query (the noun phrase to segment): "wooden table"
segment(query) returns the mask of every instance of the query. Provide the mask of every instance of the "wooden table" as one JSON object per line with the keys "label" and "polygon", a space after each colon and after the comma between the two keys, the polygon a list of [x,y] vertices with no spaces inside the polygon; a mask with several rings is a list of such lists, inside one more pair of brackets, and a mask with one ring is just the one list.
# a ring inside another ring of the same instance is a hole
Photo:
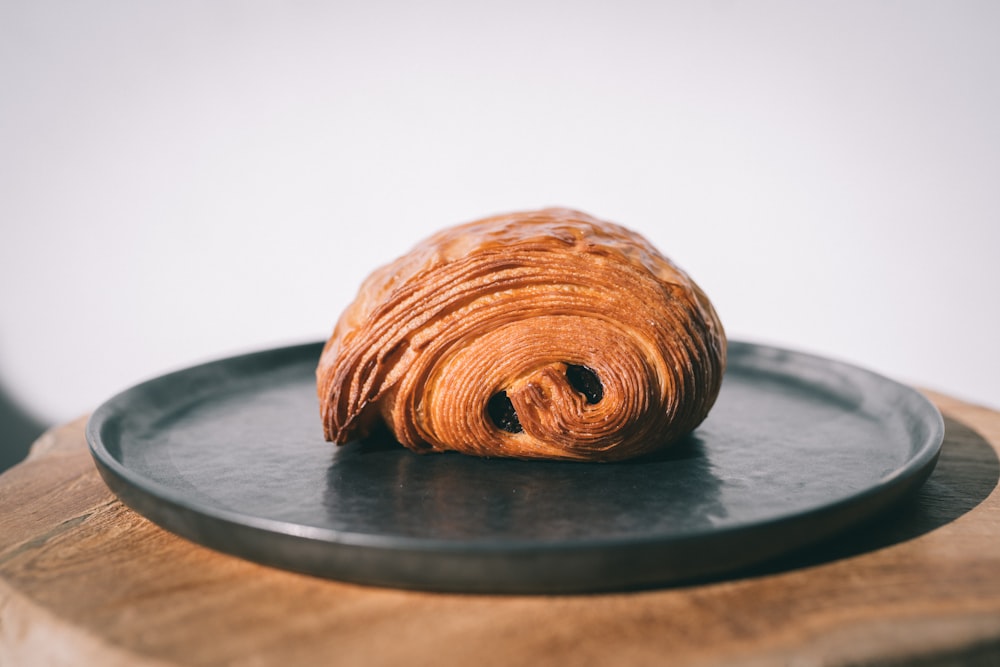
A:
{"label": "wooden table", "polygon": [[0,665],[131,665],[371,665],[614,664],[827,665],[850,664],[1000,664],[1000,413],[929,393],[946,417],[946,436],[939,465],[917,497],[892,513],[821,548],[728,580],[682,587],[617,594],[566,596],[469,596],[420,593],[343,584],[275,570],[207,550],[159,529],[118,502],[98,476],[85,445],[83,419],[48,432],[36,443],[28,460],[0,476]]}

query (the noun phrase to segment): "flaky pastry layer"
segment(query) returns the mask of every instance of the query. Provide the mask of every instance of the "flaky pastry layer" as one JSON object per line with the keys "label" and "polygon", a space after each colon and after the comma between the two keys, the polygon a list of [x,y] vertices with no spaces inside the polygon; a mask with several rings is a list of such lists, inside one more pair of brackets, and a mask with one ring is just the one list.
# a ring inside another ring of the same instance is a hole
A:
{"label": "flaky pastry layer", "polygon": [[492,217],[443,230],[369,276],[339,320],[317,367],[317,387],[326,439],[340,443],[365,436],[381,420],[404,446],[419,452],[454,450],[475,455],[531,459],[620,460],[648,453],[678,440],[703,422],[718,395],[725,367],[726,341],[723,328],[708,298],[686,274],[637,233],[571,209],[548,209]]}

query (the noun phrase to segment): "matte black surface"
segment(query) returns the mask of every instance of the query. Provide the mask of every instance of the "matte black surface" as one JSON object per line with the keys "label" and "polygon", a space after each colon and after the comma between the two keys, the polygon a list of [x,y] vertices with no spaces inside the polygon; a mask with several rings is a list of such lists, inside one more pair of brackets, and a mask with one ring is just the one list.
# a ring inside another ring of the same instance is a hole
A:
{"label": "matte black surface", "polygon": [[529,462],[474,458],[459,454],[417,455],[384,437],[337,447],[323,440],[313,377],[321,344],[278,349],[214,362],[158,378],[123,392],[99,408],[88,423],[87,437],[102,476],[125,503],[166,528],[207,546],[267,564],[328,577],[381,585],[470,592],[580,592],[657,585],[716,575],[748,566],[827,537],[879,511],[920,485],[933,468],[944,433],[938,410],[916,391],[861,369],[810,355],[733,341],[721,396],[707,421],[683,442],[657,456],[619,463]]}

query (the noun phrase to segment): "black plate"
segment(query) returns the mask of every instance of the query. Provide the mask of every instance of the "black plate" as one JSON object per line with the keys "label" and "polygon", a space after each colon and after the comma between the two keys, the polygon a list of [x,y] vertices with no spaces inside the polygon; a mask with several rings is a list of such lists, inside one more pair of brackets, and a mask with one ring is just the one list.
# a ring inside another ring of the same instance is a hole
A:
{"label": "black plate", "polygon": [[313,378],[321,344],[282,348],[213,362],[151,380],[112,398],[94,413],[86,429],[91,451],[105,480],[126,504],[167,529],[206,546],[266,564],[342,580],[419,589],[477,592],[576,592],[621,589],[680,582],[736,570],[828,537],[886,508],[923,482],[935,463],[943,437],[943,421],[935,407],[914,390],[864,370],[822,358],[764,346],[731,342],[728,368],[721,395],[708,420],[681,444],[655,457],[611,464],[485,460],[458,454],[417,455],[386,439],[337,447],[323,441]]}

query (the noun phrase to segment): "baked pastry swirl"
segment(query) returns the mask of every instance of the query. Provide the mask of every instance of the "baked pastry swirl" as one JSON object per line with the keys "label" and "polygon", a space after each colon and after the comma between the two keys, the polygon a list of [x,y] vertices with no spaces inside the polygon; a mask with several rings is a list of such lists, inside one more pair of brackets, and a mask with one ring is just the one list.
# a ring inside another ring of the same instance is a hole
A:
{"label": "baked pastry swirl", "polygon": [[475,455],[532,459],[619,460],[645,454],[676,441],[702,423],[718,395],[725,367],[726,343],[723,328],[709,300],[696,284],[637,233],[571,209],[548,209],[492,217],[442,230],[366,278],[355,301],[344,311],[324,349],[316,373],[325,438],[340,444],[365,435],[382,419],[402,445],[418,452],[453,450]]}

